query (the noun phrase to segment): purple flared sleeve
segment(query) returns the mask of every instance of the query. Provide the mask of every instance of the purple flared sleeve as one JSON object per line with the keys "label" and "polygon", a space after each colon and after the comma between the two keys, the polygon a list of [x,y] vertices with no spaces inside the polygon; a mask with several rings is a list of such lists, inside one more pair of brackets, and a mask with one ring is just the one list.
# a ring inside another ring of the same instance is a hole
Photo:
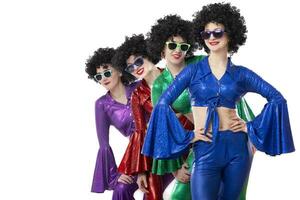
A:
{"label": "purple flared sleeve", "polygon": [[97,134],[100,147],[98,151],[92,186],[91,192],[101,193],[107,190],[115,189],[114,188],[120,175],[117,171],[117,168],[113,152],[109,144],[109,134],[110,120],[105,111],[104,106],[105,108],[105,103],[104,99],[100,99],[96,101],[95,108],[95,114]]}
{"label": "purple flared sleeve", "polygon": [[293,152],[295,149],[293,141],[289,119],[287,104],[285,99],[280,92],[275,89],[275,88],[252,71],[246,68],[242,67],[240,71],[241,80],[244,85],[245,92],[254,92],[259,94],[266,98],[268,102],[264,107],[260,114],[253,119],[253,121],[247,122],[248,135],[251,141],[255,146],[259,150],[264,152],[269,155],[279,155],[285,153]]}

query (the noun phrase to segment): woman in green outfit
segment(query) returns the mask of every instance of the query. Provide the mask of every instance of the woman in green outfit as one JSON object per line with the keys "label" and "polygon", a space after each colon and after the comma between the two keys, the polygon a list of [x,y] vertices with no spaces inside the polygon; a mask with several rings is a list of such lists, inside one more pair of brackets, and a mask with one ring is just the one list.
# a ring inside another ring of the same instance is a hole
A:
{"label": "woman in green outfit", "polygon": [[[156,104],[160,96],[168,87],[172,83],[174,79],[186,65],[200,61],[205,56],[194,56],[193,53],[196,48],[191,22],[181,19],[181,17],[177,15],[169,15],[157,20],[156,24],[152,26],[151,30],[148,34],[149,41],[148,46],[149,53],[153,56],[155,56],[160,59],[164,59],[166,63],[166,67],[159,77],[155,80],[151,91],[152,103],[154,105]],[[160,175],[163,175],[167,173],[172,173],[176,179],[176,182],[171,195],[171,200],[191,200],[190,183],[189,184],[191,167],[194,159],[192,150],[191,149],[188,156],[184,158],[169,160],[153,160],[152,167],[152,173]],[[173,104],[172,107],[178,117],[183,115],[193,123],[193,117],[192,117],[190,101],[188,91],[184,91]],[[251,110],[248,106],[245,100],[243,100],[237,104],[238,114],[243,120],[247,121],[253,118],[254,116]],[[240,196],[240,200],[244,200],[246,192],[247,184],[245,183],[244,189]],[[181,122],[185,124],[189,122]]]}

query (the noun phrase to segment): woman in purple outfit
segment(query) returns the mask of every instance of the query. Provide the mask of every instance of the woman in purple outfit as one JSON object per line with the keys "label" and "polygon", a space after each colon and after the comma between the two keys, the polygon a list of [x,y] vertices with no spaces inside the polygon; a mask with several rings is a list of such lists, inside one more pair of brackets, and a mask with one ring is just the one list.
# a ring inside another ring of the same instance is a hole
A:
{"label": "woman in purple outfit", "polygon": [[95,80],[96,82],[101,84],[108,92],[97,100],[95,104],[95,113],[97,134],[100,146],[97,157],[92,186],[92,192],[102,193],[106,190],[113,190],[113,200],[130,200],[134,199],[133,194],[138,189],[138,185],[136,183],[136,177],[126,175],[118,172],[113,152],[109,144],[109,129],[111,125],[117,129],[126,137],[130,136],[134,129],[133,119],[131,115],[130,97],[132,92],[135,88],[135,84],[128,85],[134,78],[129,74],[122,73],[119,68],[112,66],[111,60],[115,53],[114,48],[101,48],[94,52],[94,55],[87,60],[85,71],[88,73],[88,77]]}

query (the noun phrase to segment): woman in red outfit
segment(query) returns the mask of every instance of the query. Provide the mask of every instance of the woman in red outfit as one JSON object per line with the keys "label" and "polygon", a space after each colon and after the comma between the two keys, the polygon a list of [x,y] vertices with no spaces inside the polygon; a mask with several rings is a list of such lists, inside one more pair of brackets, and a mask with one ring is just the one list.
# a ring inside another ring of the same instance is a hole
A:
{"label": "woman in red outfit", "polygon": [[138,175],[138,183],[139,187],[145,194],[147,200],[162,200],[164,190],[173,179],[172,173],[161,176],[155,175],[151,173],[152,163],[152,159],[141,154],[141,151],[146,133],[147,125],[149,119],[152,111],[151,92],[151,88],[154,81],[160,74],[163,71],[155,66],[158,61],[158,59],[153,58],[148,54],[146,41],[143,35],[134,35],[129,38],[127,37],[125,41],[117,50],[117,52],[113,60],[114,65],[123,67],[124,70],[130,73],[139,80],[141,80],[139,84],[132,94],[131,101],[132,111],[135,124],[135,130],[130,139],[130,141],[125,154],[120,164],[119,169],[120,172],[128,175]]}
{"label": "woman in red outfit", "polygon": [[141,154],[141,150],[146,133],[147,123],[152,112],[151,91],[151,87],[154,81],[160,74],[162,70],[156,67],[157,60],[148,55],[146,41],[141,33],[140,35],[133,35],[131,38],[127,37],[124,43],[118,48],[113,60],[114,65],[122,67],[126,71],[132,74],[136,79],[141,80],[139,84],[132,94],[131,101],[132,112],[135,124],[135,131],[131,136],[130,141],[125,154],[120,164],[119,169],[120,172],[128,175],[138,175],[138,181],[139,187],[145,194],[147,200],[163,200],[162,195],[164,190],[173,179],[172,175],[161,176],[155,175],[151,173],[152,159]]}

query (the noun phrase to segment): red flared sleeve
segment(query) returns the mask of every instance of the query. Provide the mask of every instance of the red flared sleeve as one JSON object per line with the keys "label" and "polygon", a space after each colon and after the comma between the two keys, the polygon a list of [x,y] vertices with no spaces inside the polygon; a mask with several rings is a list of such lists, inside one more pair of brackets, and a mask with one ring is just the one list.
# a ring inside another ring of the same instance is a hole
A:
{"label": "red flared sleeve", "polygon": [[145,81],[142,81],[141,85],[134,91],[131,100],[132,111],[134,119],[135,124],[135,128],[134,132],[130,138],[130,141],[127,148],[122,160],[118,168],[119,172],[127,174],[133,174],[142,173],[147,171],[151,171],[152,158],[142,155],[141,152],[143,145],[146,133],[147,124],[153,107],[151,102],[150,89],[147,85]]}

